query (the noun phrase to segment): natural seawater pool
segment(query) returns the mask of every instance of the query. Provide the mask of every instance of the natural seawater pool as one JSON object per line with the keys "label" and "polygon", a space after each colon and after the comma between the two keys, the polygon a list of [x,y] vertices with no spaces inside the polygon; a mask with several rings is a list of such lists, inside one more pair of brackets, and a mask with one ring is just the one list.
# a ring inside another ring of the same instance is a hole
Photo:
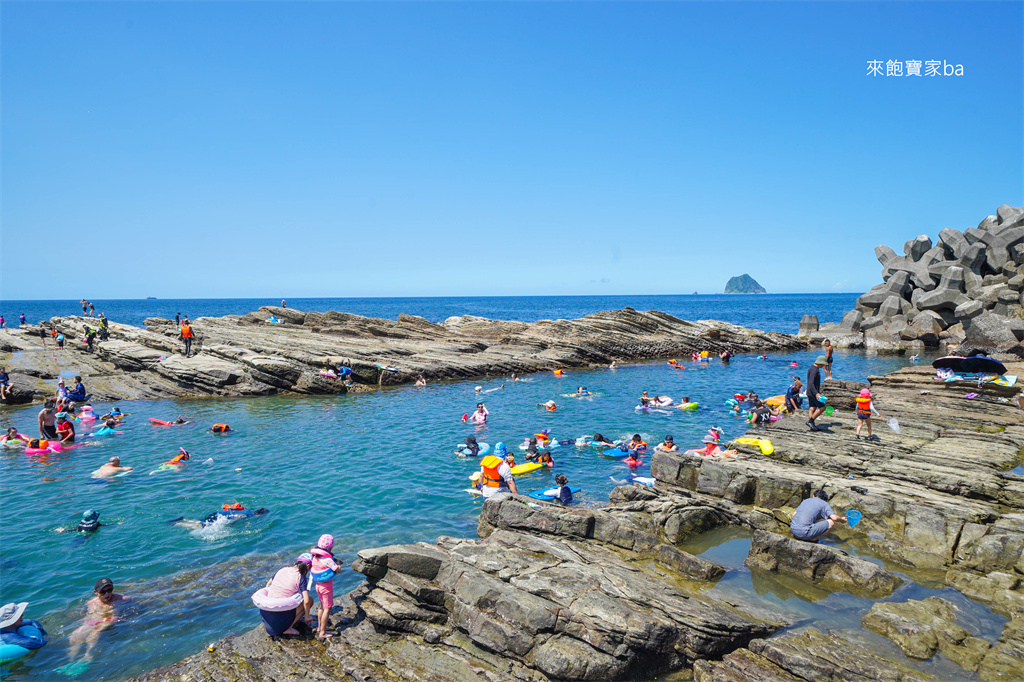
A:
{"label": "natural seawater pool", "polygon": [[[30,601],[26,616],[40,621],[52,637],[48,646],[6,668],[9,680],[54,678],[58,667],[68,662],[68,636],[81,622],[83,607],[97,578],[110,576],[118,592],[135,598],[122,620],[101,635],[92,664],[78,679],[118,679],[182,659],[219,638],[255,627],[260,620],[248,596],[325,532],[336,536],[335,553],[349,565],[359,549],[394,543],[435,540],[438,535],[474,536],[481,501],[464,492],[477,461],[453,456],[454,445],[473,432],[484,443],[506,442],[518,456],[521,439],[546,427],[559,440],[597,432],[624,439],[639,431],[652,446],[670,432],[682,448],[695,447],[711,425],[722,426],[728,439],[743,432],[743,421],[728,414],[723,402],[730,394],[754,388],[763,397],[783,393],[793,374],[804,376],[817,351],[769,356],[767,361],[743,355],[726,367],[716,361],[677,372],[661,361],[623,366],[616,370],[567,371],[563,379],[540,373],[515,383],[497,378],[431,384],[422,389],[407,386],[348,396],[122,402],[125,435],[83,439],[90,445],[43,458],[5,449],[0,453],[3,511],[0,575],[4,601]],[[626,479],[627,467],[592,451],[563,445],[553,451],[556,468],[516,477],[522,493],[550,487],[556,473],[566,473],[582,504],[605,504],[614,480]],[[834,378],[856,380],[908,366],[906,358],[837,351]],[[190,531],[167,523],[176,517],[200,518],[232,502],[271,510],[267,515],[229,526]],[[700,401],[699,412],[672,410],[670,415],[636,413],[633,409],[642,390]],[[54,531],[74,525],[85,509],[99,510],[108,526],[89,536]],[[96,482],[89,474],[114,454],[137,471],[109,482]],[[38,406],[2,411],[3,422],[34,436]],[[150,473],[181,447],[193,454],[185,470]],[[492,413],[485,428],[460,423],[480,399]],[[180,427],[151,427],[148,417],[171,420],[182,412],[198,423]],[[355,587],[363,577],[345,568],[336,582],[337,596]],[[228,422],[236,431],[223,437],[209,433],[210,424]],[[582,384],[597,395],[587,399],[564,397]],[[560,405],[552,414],[537,405],[552,398]],[[473,387],[496,388],[504,381],[505,389],[478,395]],[[649,476],[649,455],[637,473]],[[113,404],[96,403],[100,415]]]}
{"label": "natural seawater pool", "polygon": [[[905,657],[892,641],[861,626],[861,618],[869,612],[875,600],[818,588],[797,577],[752,570],[743,565],[751,545],[752,530],[739,527],[720,527],[699,535],[682,544],[680,548],[723,566],[728,572],[704,594],[729,602],[741,604],[752,612],[759,608],[779,613],[795,623],[777,634],[811,624],[820,630],[836,630],[861,645],[943,680],[978,680],[978,676],[959,667],[940,653],[925,661],[916,661]],[[890,595],[876,601],[887,602],[902,602],[937,596],[952,603],[957,612],[959,624],[974,635],[994,643],[999,637],[1007,618],[992,611],[988,606],[971,600],[953,588],[943,586],[937,572],[910,569],[886,564],[864,549],[831,534],[820,542],[888,568],[906,581]]]}

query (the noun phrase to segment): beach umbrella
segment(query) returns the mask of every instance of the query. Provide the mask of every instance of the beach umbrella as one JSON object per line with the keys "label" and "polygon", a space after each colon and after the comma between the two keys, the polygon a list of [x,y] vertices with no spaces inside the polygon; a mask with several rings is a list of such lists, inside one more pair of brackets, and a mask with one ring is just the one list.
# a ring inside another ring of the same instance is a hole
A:
{"label": "beach umbrella", "polygon": [[900,426],[897,419],[894,417],[890,417],[886,422],[887,426],[889,426],[895,433],[900,434]]}
{"label": "beach umbrella", "polygon": [[857,510],[848,510],[846,513],[848,524],[851,528],[855,527],[860,521],[862,517],[862,513]]}

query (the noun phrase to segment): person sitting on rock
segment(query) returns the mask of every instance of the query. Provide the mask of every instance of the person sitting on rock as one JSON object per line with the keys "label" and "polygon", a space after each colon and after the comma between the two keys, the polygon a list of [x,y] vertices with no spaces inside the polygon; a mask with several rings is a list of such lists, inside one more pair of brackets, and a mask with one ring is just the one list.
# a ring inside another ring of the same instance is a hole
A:
{"label": "person sitting on rock", "polygon": [[836,522],[847,522],[847,517],[836,515],[828,503],[829,495],[823,490],[818,490],[810,498],[803,500],[794,512],[790,526],[792,534],[796,539],[809,542],[814,542],[832,530]]}
{"label": "person sitting on rock", "polygon": [[4,367],[0,366],[0,400],[5,400],[9,398],[11,394],[10,382],[10,378]]}
{"label": "person sitting on rock", "polygon": [[84,401],[87,396],[86,388],[82,382],[82,376],[74,376],[74,386],[69,391],[67,397],[70,400],[80,402]]}

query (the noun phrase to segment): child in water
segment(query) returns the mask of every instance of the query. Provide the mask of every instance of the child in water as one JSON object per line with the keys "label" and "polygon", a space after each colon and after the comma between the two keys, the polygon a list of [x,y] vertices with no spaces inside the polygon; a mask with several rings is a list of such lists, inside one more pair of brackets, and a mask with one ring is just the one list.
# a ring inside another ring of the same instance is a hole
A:
{"label": "child in water", "polygon": [[[456,452],[458,455],[475,457],[479,455],[480,447],[476,440],[475,436],[470,435],[465,438],[465,448]],[[465,450],[470,450],[469,454],[465,454]]]}
{"label": "child in water", "polygon": [[555,481],[559,488],[558,499],[562,504],[567,506],[573,502],[573,498],[571,490],[568,485],[567,477],[563,474],[559,474],[555,477]]}
{"label": "child in water", "polygon": [[640,434],[634,434],[630,442],[627,446],[628,451],[632,454],[634,458],[647,452],[647,443],[642,440]]}
{"label": "child in water", "polygon": [[549,450],[538,448],[538,438],[535,436],[529,439],[526,451],[526,458],[528,461],[541,463],[549,467],[553,467],[553,460]]}
{"label": "child in water", "polygon": [[324,639],[334,636],[326,633],[330,612],[334,605],[333,578],[340,569],[341,565],[336,559],[331,551],[334,544],[334,537],[328,534],[322,534],[318,541],[317,547],[311,549],[310,553],[313,558],[311,569],[312,576],[317,594],[322,602],[318,620],[317,638]]}

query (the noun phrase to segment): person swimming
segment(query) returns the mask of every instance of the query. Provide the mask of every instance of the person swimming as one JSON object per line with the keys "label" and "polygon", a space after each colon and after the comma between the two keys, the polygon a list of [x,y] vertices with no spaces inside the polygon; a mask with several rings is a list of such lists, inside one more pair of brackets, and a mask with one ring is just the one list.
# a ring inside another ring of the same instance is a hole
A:
{"label": "person swimming", "polygon": [[57,533],[91,533],[97,531],[100,527],[111,524],[99,524],[100,512],[92,510],[88,510],[83,513],[82,519],[74,527],[57,529]]}
{"label": "person swimming", "polygon": [[170,521],[174,525],[194,530],[208,526],[217,522],[222,518],[226,519],[228,524],[232,524],[242,520],[265,514],[270,511],[264,507],[254,510],[245,509],[241,504],[225,504],[222,509],[211,513],[202,519],[190,519],[179,517]]}
{"label": "person swimming", "polygon": [[[481,448],[477,441],[475,436],[470,435],[465,438],[465,448],[456,451],[457,454],[474,457],[478,456]],[[465,454],[464,450],[470,450],[469,454]]]}
{"label": "person swimming", "polygon": [[538,448],[538,438],[535,436],[529,439],[526,450],[526,460],[543,464],[549,467],[554,467],[553,459],[549,450]]}

